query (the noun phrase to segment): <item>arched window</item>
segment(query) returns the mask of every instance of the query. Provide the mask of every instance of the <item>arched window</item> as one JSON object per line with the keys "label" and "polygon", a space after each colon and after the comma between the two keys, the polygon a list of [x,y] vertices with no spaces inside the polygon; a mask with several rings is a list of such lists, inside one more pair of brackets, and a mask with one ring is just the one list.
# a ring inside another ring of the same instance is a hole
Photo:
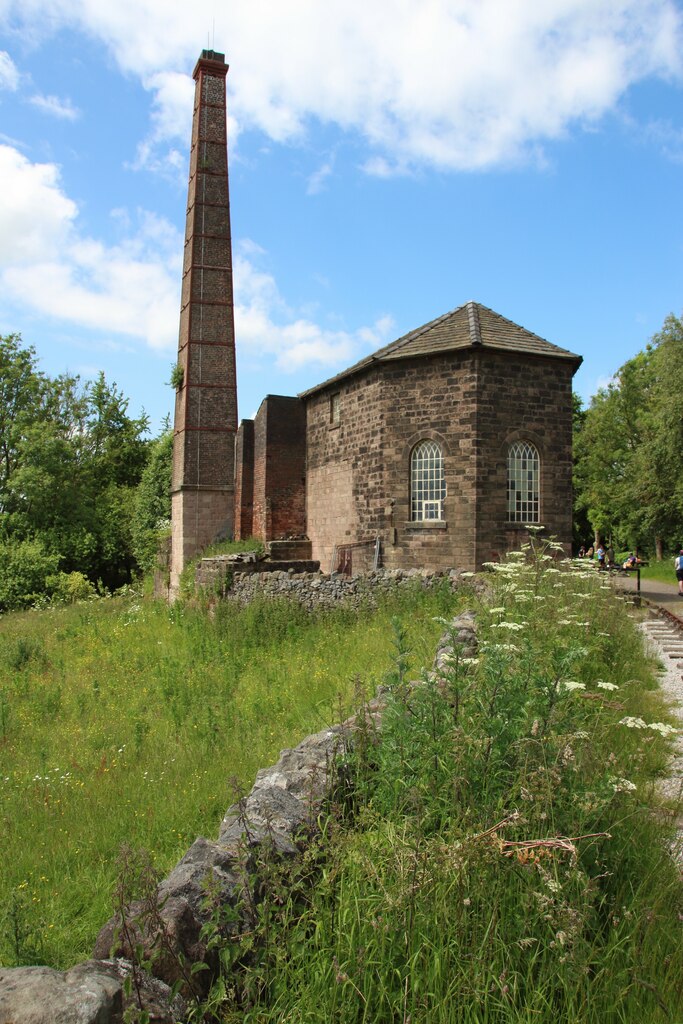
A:
{"label": "arched window", "polygon": [[540,476],[540,465],[538,452],[533,445],[525,441],[519,441],[512,444],[508,450],[507,495],[508,522],[538,523],[540,518],[539,484]]}
{"label": "arched window", "polygon": [[443,504],[446,494],[446,489],[442,450],[437,442],[430,440],[423,440],[416,445],[411,454],[410,471],[411,493],[411,521],[436,521],[443,520]]}

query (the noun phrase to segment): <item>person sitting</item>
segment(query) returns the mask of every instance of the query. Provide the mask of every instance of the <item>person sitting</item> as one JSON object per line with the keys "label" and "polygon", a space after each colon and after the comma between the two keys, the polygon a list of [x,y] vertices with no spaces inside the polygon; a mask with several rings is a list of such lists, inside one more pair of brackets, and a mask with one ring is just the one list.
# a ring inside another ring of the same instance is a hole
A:
{"label": "person sitting", "polygon": [[635,569],[639,563],[639,560],[632,551],[624,562],[622,567],[625,569]]}

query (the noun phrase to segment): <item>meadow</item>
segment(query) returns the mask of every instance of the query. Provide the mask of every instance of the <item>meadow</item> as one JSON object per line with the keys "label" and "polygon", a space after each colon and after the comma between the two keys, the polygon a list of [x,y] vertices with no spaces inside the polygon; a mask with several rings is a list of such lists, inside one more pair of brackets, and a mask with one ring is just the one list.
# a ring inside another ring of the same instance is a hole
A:
{"label": "meadow", "polygon": [[221,603],[211,611],[186,604],[172,607],[134,595],[6,616],[0,618],[0,815],[3,863],[0,881],[0,963],[9,966],[42,962],[61,969],[89,956],[99,928],[112,913],[111,900],[121,843],[150,852],[159,871],[168,871],[198,835],[214,836],[226,807],[251,786],[256,770],[277,760],[279,751],[347,714],[361,691],[372,692],[392,664],[392,616],[404,620],[417,664],[430,662],[440,627],[433,617],[449,613],[455,599],[444,590],[429,596],[417,590],[387,602],[378,611],[339,611],[313,616],[283,603],[255,604],[243,610]]}

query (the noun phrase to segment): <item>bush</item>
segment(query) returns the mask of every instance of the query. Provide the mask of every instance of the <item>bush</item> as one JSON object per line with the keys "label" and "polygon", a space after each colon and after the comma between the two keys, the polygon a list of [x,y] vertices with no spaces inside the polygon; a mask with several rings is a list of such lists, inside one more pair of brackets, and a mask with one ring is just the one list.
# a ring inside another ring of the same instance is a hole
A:
{"label": "bush", "polygon": [[49,577],[46,581],[47,586],[51,589],[53,600],[57,603],[71,604],[80,601],[87,600],[95,596],[97,592],[95,587],[91,581],[79,571],[73,571],[69,573],[60,573],[53,577]]}
{"label": "bush", "polygon": [[39,540],[27,540],[13,543],[0,543],[0,611],[5,612],[29,607],[34,604],[37,598],[49,590],[48,579],[56,574],[61,556],[46,550]]}

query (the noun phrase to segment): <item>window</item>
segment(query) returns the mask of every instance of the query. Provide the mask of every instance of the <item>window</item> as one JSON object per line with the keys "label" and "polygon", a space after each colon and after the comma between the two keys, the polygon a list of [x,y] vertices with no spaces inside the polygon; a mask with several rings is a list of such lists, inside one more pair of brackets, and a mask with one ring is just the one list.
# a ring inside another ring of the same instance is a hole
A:
{"label": "window", "polygon": [[508,522],[538,523],[540,516],[539,487],[540,469],[538,452],[530,442],[520,441],[511,445],[508,452],[507,495]]}
{"label": "window", "polygon": [[340,423],[340,393],[333,393],[330,398],[330,424],[337,425]]}
{"label": "window", "polygon": [[426,439],[417,444],[411,453],[411,521],[443,521],[443,504],[446,494],[446,489],[442,451],[438,443]]}

